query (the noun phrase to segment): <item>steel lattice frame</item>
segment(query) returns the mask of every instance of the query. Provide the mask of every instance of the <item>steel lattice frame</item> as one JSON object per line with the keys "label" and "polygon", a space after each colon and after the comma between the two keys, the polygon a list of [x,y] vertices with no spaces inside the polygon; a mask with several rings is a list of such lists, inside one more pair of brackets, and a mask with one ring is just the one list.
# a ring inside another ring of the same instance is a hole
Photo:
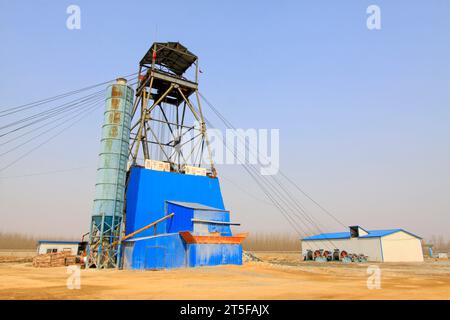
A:
{"label": "steel lattice frame", "polygon": [[[198,77],[199,73],[198,58],[178,43],[155,43],[149,51],[151,55],[151,61],[141,61],[139,72],[139,81],[136,91],[136,97],[132,113],[133,123],[131,127],[129,158],[131,165],[143,165],[146,159],[158,160],[170,163],[171,171],[182,172],[185,165],[201,167],[205,146],[208,153],[208,174],[216,177],[216,171],[212,160],[211,147],[209,142],[198,91]],[[168,141],[151,126],[155,123],[160,123],[170,131],[170,140]],[[195,81],[188,80],[184,73],[192,65],[195,69]],[[200,126],[185,123],[188,112]],[[181,148],[192,142],[192,147],[188,154],[184,154]],[[152,145],[156,146],[160,151],[158,156],[150,152]],[[185,62],[180,71],[174,68],[179,66],[178,61]],[[174,119],[169,119],[170,110],[174,111]],[[187,133],[194,132],[194,136],[188,139]],[[156,114],[157,110],[163,117],[159,119]],[[176,44],[170,48],[168,44]],[[185,57],[189,62],[183,61]],[[164,58],[158,58],[160,54]]]}
{"label": "steel lattice frame", "polygon": [[87,266],[90,267],[94,266],[97,268],[111,268],[118,267],[118,259],[120,248],[115,247],[119,241],[122,230],[122,217],[109,217],[103,215],[100,221],[93,220],[91,226],[90,240],[88,260]]}

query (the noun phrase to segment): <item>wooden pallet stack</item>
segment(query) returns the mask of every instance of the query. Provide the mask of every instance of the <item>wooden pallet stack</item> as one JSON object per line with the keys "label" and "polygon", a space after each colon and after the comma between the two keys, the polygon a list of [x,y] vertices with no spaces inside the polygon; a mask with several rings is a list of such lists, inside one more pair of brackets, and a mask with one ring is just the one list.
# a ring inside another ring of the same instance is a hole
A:
{"label": "wooden pallet stack", "polygon": [[67,256],[65,259],[65,264],[66,266],[73,265],[77,264],[77,257],[75,256]]}
{"label": "wooden pallet stack", "polygon": [[73,255],[69,252],[59,252],[55,253],[51,253],[43,254],[37,256],[33,258],[33,267],[59,267],[64,266],[73,265],[77,263],[77,257]]}

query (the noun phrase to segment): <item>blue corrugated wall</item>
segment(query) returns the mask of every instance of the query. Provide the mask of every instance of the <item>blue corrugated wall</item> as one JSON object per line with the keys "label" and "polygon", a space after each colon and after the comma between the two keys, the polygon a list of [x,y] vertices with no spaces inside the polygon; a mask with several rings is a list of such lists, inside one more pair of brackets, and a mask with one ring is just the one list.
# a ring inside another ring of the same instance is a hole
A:
{"label": "blue corrugated wall", "polygon": [[173,217],[167,220],[166,224],[167,228],[166,233],[172,233],[182,231],[190,231],[195,233],[202,234],[214,232],[218,232],[222,235],[227,236],[231,236],[231,229],[229,225],[197,222],[193,223],[192,220],[194,218],[204,220],[208,220],[224,222],[229,222],[230,220],[228,211],[207,210],[195,209],[172,203],[167,203],[166,214],[175,213]]}
{"label": "blue corrugated wall", "polygon": [[[224,222],[230,222],[230,215],[228,211],[222,211],[200,210],[194,210],[194,218],[202,220],[208,220]],[[218,232],[224,236],[231,236],[232,234],[231,230],[230,225],[220,224],[206,223],[196,222],[194,225],[194,232],[203,232],[206,225],[208,233],[214,232]]]}
{"label": "blue corrugated wall", "polygon": [[237,244],[189,244],[187,253],[188,255],[188,267],[209,266],[220,265],[225,264],[229,264],[242,265],[242,246]]}
{"label": "blue corrugated wall", "polygon": [[[224,205],[218,179],[204,176],[197,176],[168,172],[157,171],[136,167],[130,168],[130,176],[127,190],[126,203],[126,235],[147,225],[164,216],[166,200],[182,201],[199,203],[220,209],[224,209]],[[167,227],[165,222],[158,224],[157,233],[165,233]],[[152,236],[154,232],[152,228],[139,234],[136,237]]]}
{"label": "blue corrugated wall", "polygon": [[124,263],[123,267],[126,269],[145,269],[150,270],[155,269],[176,268],[187,267],[186,249],[186,245],[179,234],[175,233],[176,234],[165,234],[134,241],[126,241],[124,248]]}
{"label": "blue corrugated wall", "polygon": [[[131,168],[126,199],[126,234],[133,232],[161,218],[166,214],[175,212],[175,216],[158,224],[156,234],[153,228],[139,233],[135,237],[124,242],[123,253],[123,267],[127,269],[159,269],[228,264],[242,264],[242,246],[238,244],[186,244],[177,231],[190,231],[196,234],[219,232],[225,236],[231,235],[231,230],[229,225],[199,222],[192,223],[192,218],[227,222],[231,221],[229,212],[224,210],[224,205],[220,189],[219,180],[215,178],[157,171],[135,167]],[[207,210],[195,209],[167,202],[168,201],[177,201],[197,203],[218,209]]]}
{"label": "blue corrugated wall", "polygon": [[131,241],[126,241],[124,248],[124,263],[123,267],[126,269],[150,270],[189,267],[211,266],[227,264],[242,265],[242,246],[237,244],[192,244],[186,245],[179,234],[166,234],[139,240]]}
{"label": "blue corrugated wall", "polygon": [[171,203],[167,203],[167,209],[166,214],[175,213],[173,217],[167,220],[167,232],[170,233],[182,231],[193,231],[193,224],[192,219],[194,216],[194,209],[185,207]]}

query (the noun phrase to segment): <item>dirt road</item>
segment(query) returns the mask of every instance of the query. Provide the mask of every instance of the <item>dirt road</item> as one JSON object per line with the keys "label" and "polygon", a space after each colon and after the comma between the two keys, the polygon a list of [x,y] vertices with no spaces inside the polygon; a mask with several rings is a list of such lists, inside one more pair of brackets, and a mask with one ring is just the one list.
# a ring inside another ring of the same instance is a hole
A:
{"label": "dirt road", "polygon": [[250,262],[242,266],[228,266],[156,271],[104,270],[81,270],[81,289],[68,289],[66,283],[68,276],[66,268],[34,268],[28,263],[0,263],[0,299],[450,299],[450,261],[432,261],[414,264],[378,264],[381,271],[381,289],[367,289],[367,267],[371,264],[354,264],[301,262],[297,254],[257,254],[266,262]]}

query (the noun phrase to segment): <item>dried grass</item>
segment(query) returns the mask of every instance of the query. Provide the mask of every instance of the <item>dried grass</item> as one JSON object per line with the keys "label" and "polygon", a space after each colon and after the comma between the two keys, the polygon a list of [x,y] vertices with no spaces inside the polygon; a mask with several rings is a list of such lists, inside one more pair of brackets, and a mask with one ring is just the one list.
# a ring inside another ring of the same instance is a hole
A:
{"label": "dried grass", "polygon": [[300,251],[301,245],[300,238],[296,236],[289,234],[262,233],[261,233],[257,233],[253,234],[250,234],[248,238],[243,242],[243,249],[247,251]]}
{"label": "dried grass", "polygon": [[39,240],[35,237],[29,236],[23,234],[15,233],[6,233],[0,232],[0,249],[36,249],[37,245],[37,240]]}
{"label": "dried grass", "polygon": [[18,233],[10,233],[0,232],[0,249],[19,249],[23,250],[28,249],[32,250],[36,249],[39,240],[77,240],[77,239],[65,237],[45,236],[32,236],[24,234]]}

